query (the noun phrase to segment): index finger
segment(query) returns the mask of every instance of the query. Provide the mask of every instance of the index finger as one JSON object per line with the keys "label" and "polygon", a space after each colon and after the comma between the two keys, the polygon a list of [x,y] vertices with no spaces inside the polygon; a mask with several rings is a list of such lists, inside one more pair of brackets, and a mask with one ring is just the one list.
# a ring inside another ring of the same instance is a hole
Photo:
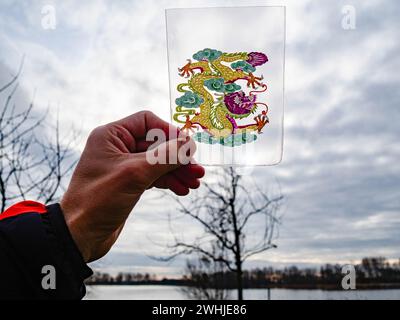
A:
{"label": "index finger", "polygon": [[150,111],[141,111],[122,119],[115,122],[114,123],[122,126],[126,129],[137,139],[141,139],[145,138],[148,131],[152,129],[159,129],[163,131],[166,135],[167,139],[170,139],[170,133],[174,134],[176,139],[179,134],[179,129],[171,124],[163,120]]}

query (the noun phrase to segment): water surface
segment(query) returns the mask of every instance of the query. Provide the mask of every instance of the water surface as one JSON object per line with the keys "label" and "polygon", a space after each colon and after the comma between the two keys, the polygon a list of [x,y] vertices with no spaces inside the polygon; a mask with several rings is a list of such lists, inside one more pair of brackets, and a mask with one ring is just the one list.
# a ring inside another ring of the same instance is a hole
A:
{"label": "water surface", "polygon": [[[176,300],[187,299],[181,288],[175,286],[141,285],[125,286],[116,285],[112,286],[102,285],[87,286],[87,294],[85,299],[92,300],[97,299],[140,300]],[[314,290],[273,289],[272,289],[271,290],[271,300],[301,300],[305,299],[322,300],[349,300],[400,300],[400,289],[380,290],[360,290],[336,291]],[[246,289],[244,292],[244,298],[247,299],[263,300],[268,299],[268,291],[265,289]],[[236,291],[230,292],[232,299],[236,298]]]}

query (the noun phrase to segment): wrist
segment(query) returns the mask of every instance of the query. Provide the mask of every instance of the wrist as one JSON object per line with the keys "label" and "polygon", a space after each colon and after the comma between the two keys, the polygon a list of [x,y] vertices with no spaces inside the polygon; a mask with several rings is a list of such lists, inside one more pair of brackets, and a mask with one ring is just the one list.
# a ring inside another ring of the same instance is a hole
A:
{"label": "wrist", "polygon": [[90,242],[85,238],[85,233],[82,229],[82,224],[79,218],[81,215],[72,208],[70,208],[66,202],[62,200],[60,203],[61,210],[64,216],[65,221],[70,233],[72,238],[86,263],[90,261],[91,254],[90,253],[90,249],[88,245]]}

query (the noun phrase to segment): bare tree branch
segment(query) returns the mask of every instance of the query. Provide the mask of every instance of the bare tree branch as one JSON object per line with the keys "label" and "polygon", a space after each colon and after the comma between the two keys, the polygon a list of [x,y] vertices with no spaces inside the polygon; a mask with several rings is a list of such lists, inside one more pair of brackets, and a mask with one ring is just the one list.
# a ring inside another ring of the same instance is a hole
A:
{"label": "bare tree branch", "polygon": [[0,89],[0,93],[7,89],[9,87],[18,80],[19,77],[22,71],[24,63],[25,57],[24,55],[21,60],[19,68],[16,75],[7,83],[2,87]]}
{"label": "bare tree branch", "polygon": [[[180,240],[175,233],[173,244],[167,246],[170,255],[160,260],[169,261],[181,255],[195,256],[208,259],[213,263],[198,263],[202,270],[207,266],[212,270],[217,265],[223,266],[228,270],[237,274],[238,299],[243,299],[243,264],[248,258],[276,247],[273,241],[277,236],[277,227],[281,221],[278,215],[283,196],[279,195],[271,197],[260,188],[249,186],[233,168],[226,168],[222,172],[218,181],[212,184],[205,183],[203,191],[194,199],[187,203],[175,198],[178,205],[178,212],[198,223],[204,231],[203,235],[191,241]],[[209,287],[203,287],[203,297],[210,296]],[[192,265],[190,271],[193,276],[198,276]],[[195,291],[199,294],[201,286]],[[250,194],[249,190],[253,190]]]}
{"label": "bare tree branch", "polygon": [[61,136],[58,116],[54,127],[45,123],[49,115],[47,111],[40,116],[33,114],[34,103],[32,102],[23,111],[16,112],[16,106],[13,102],[18,86],[18,80],[23,64],[23,60],[17,73],[7,84],[0,87],[0,98],[4,97],[4,107],[0,114],[0,208],[2,213],[9,203],[30,198],[38,200],[46,204],[57,199],[64,187],[63,183],[76,164],[77,160],[71,149],[73,145],[77,140],[77,135],[73,134],[71,138],[67,139]]}

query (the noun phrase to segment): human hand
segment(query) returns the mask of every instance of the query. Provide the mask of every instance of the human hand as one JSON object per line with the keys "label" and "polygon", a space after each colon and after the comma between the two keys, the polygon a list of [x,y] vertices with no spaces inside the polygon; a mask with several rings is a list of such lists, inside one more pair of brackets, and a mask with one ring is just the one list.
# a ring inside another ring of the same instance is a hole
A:
{"label": "human hand", "polygon": [[146,152],[150,144],[146,139],[147,132],[152,129],[160,129],[164,131],[168,141],[161,143],[157,148],[157,152],[168,154],[177,154],[180,147],[186,143],[190,148],[195,149],[194,143],[191,139],[187,141],[169,140],[174,138],[169,136],[171,126],[150,112],[142,111],[121,120],[96,128],[89,136],[87,143],[72,177],[70,184],[60,203],[67,224],[73,238],[86,262],[94,261],[105,255],[116,241],[130,213],[144,191],[149,188],[154,187],[169,189],[178,195],[185,195],[189,193],[189,189],[195,189],[199,187],[200,183],[199,179],[204,176],[204,168],[196,164],[183,165],[179,163],[151,164],[147,161]]}

